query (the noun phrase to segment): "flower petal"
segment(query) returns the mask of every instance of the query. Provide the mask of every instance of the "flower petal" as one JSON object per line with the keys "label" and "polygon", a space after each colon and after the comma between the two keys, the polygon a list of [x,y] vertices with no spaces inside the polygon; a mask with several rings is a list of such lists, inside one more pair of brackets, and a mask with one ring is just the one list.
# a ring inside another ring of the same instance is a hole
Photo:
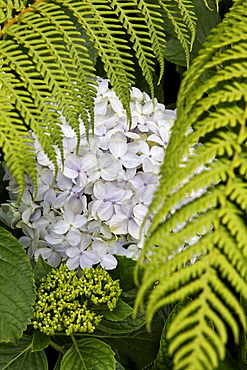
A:
{"label": "flower petal", "polygon": [[109,254],[105,254],[101,259],[100,266],[101,264],[101,267],[106,269],[107,270],[111,270],[116,268],[117,264],[117,260],[113,255]]}

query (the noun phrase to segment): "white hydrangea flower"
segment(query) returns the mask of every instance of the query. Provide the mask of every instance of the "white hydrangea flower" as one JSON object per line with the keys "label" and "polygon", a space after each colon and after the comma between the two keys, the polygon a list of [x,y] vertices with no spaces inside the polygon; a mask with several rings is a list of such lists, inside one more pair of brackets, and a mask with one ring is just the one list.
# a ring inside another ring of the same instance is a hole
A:
{"label": "white hydrangea flower", "polygon": [[[147,94],[134,87],[132,88],[130,105],[132,118],[131,127],[127,119],[126,111],[114,92],[109,87],[109,80],[99,79],[95,101],[95,121],[94,134],[91,130],[87,139],[83,122],[79,118],[80,130],[80,140],[78,154],[76,154],[77,137],[75,132],[70,126],[61,112],[60,121],[63,134],[64,168],[61,161],[61,153],[54,144],[54,148],[58,155],[58,176],[54,180],[54,166],[44,152],[35,134],[31,132],[34,142],[34,148],[37,157],[38,189],[36,200],[33,198],[34,192],[33,185],[27,175],[25,191],[19,205],[14,206],[19,192],[16,182],[6,168],[5,180],[9,182],[8,188],[10,201],[1,206],[0,217],[12,226],[21,227],[24,235],[20,240],[27,249],[28,256],[37,260],[40,254],[51,266],[57,266],[64,260],[70,269],[90,267],[98,263],[107,269],[114,269],[118,263],[113,254],[125,255],[137,259],[140,254],[145,234],[152,216],[141,229],[154,193],[159,183],[159,170],[165,154],[165,149],[168,143],[172,126],[177,112],[166,109],[164,105],[152,100]],[[144,234],[139,235],[142,228]]]}

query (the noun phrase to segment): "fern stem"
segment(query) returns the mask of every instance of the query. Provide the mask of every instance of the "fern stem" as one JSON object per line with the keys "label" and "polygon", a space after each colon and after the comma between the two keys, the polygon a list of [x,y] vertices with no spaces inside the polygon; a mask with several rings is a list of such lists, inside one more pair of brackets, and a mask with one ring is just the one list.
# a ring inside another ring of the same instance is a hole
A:
{"label": "fern stem", "polygon": [[4,34],[4,32],[7,28],[16,23],[19,21],[19,17],[23,14],[29,12],[35,11],[37,10],[32,7],[34,6],[38,3],[43,2],[47,2],[47,0],[36,0],[31,6],[23,10],[15,17],[9,20],[0,32],[0,38],[2,38]]}

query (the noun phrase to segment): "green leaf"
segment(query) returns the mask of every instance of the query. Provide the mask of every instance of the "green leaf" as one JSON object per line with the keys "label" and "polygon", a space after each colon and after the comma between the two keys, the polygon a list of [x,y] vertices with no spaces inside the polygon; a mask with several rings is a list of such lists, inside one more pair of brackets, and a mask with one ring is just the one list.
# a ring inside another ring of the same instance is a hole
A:
{"label": "green leaf", "polygon": [[97,314],[99,314],[103,315],[105,319],[112,321],[116,321],[116,322],[120,321],[124,319],[132,314],[134,310],[126,303],[120,299],[117,302],[116,308],[112,311],[111,311],[107,308],[103,308],[97,309]]}
{"label": "green leaf", "polygon": [[35,330],[34,333],[32,341],[32,352],[39,351],[43,350],[45,348],[49,345],[50,341],[50,337],[43,333],[38,330]]}
{"label": "green leaf", "polygon": [[48,370],[48,364],[46,356],[44,351],[32,352],[32,338],[25,335],[19,340],[18,346],[14,346],[13,344],[9,343],[0,343],[0,369],[3,370]]}
{"label": "green leaf", "polygon": [[[220,17],[215,8],[214,3],[210,0],[208,0],[208,5],[213,11],[208,9],[205,5],[203,0],[192,0],[192,1],[197,19],[197,26],[196,37],[194,43],[193,48],[190,54],[190,62],[196,57],[198,53],[210,32],[221,21]],[[164,50],[164,57],[168,60],[172,62],[182,66],[186,66],[186,60],[184,51],[179,41],[176,37],[176,35],[170,24],[170,21],[164,13],[165,26],[165,30],[168,35],[167,40],[166,47]]]}
{"label": "green leaf", "polygon": [[[147,331],[145,325],[138,330],[131,333],[127,333],[123,336],[119,335],[119,338],[112,338],[108,337],[104,338],[104,341],[111,345],[116,354],[116,358],[126,370],[140,370],[145,368],[153,362],[157,356],[160,341],[161,333],[163,328],[164,322],[162,317],[157,314],[153,320],[151,333]],[[171,370],[172,368],[168,369]]]}
{"label": "green leaf", "polygon": [[66,353],[61,361],[61,365],[60,369],[63,370],[114,370],[116,365],[116,361],[114,357],[114,353],[109,345],[97,339],[90,338],[86,339],[82,339],[74,342],[74,343]]}
{"label": "green leaf", "polygon": [[61,367],[61,362],[63,357],[60,352],[57,360],[57,361],[53,370],[59,370],[61,369],[60,365]]}
{"label": "green leaf", "polygon": [[125,369],[117,360],[116,366],[116,370],[125,370]]}
{"label": "green leaf", "polygon": [[39,281],[42,277],[47,275],[53,268],[53,267],[48,264],[42,257],[43,256],[39,255],[34,271],[34,278],[36,283],[40,282]]}
{"label": "green leaf", "polygon": [[35,301],[35,290],[32,270],[30,263],[23,247],[10,233],[1,227],[0,228],[0,342],[12,342],[16,343],[31,320],[32,314],[32,306]]}
{"label": "green leaf", "polygon": [[118,261],[118,265],[117,266],[114,270],[110,271],[109,272],[112,278],[115,280],[119,279],[121,290],[126,291],[136,287],[136,285],[133,278],[133,272],[136,265],[136,262],[132,259],[128,258],[124,256],[116,256]]}
{"label": "green leaf", "polygon": [[178,303],[174,308],[169,315],[165,324],[161,335],[160,346],[157,358],[156,359],[152,368],[152,370],[171,370],[173,367],[172,357],[168,354],[168,350],[169,342],[166,338],[167,334],[167,332],[170,326],[173,319],[183,307],[185,307],[188,302],[188,300],[186,300],[186,301]]}
{"label": "green leaf", "polygon": [[[226,356],[224,360],[220,362],[218,368],[217,366],[217,370],[231,370],[235,369],[237,370],[238,368],[235,362],[232,357],[228,351],[226,351]],[[242,367],[243,369],[245,368],[243,367]]]}
{"label": "green leaf", "polygon": [[146,322],[145,314],[144,313],[139,311],[136,318],[134,320],[131,315],[127,317],[123,320],[118,322],[109,321],[104,318],[102,319],[100,323],[97,327],[97,329],[106,333],[115,334],[117,335],[126,333],[130,333],[137,330],[143,326]]}

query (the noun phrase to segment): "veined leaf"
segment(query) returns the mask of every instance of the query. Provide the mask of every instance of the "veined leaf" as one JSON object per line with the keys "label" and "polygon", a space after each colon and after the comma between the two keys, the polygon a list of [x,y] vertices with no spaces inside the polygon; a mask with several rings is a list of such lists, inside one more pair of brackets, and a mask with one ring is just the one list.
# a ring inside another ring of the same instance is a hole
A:
{"label": "veined leaf", "polygon": [[23,247],[11,234],[1,227],[0,230],[0,342],[12,342],[16,343],[31,320],[32,314],[32,306],[35,300],[35,294],[34,281],[31,266]]}
{"label": "veined leaf", "polygon": [[67,351],[62,360],[60,368],[62,370],[92,370],[90,369],[99,370],[114,370],[116,365],[116,361],[114,358],[114,353],[108,345],[100,340],[91,338],[75,341],[71,348]]}
{"label": "veined leaf", "polygon": [[[136,265],[144,271],[142,282],[137,297],[135,309],[142,305],[148,291],[149,296],[147,306],[147,322],[149,326],[155,312],[163,305],[173,304],[189,296],[195,299],[181,310],[173,320],[166,336],[170,340],[169,353],[173,358],[175,370],[208,370],[217,369],[219,363],[224,364],[225,348],[228,338],[227,327],[231,329],[236,343],[239,339],[239,333],[246,328],[246,321],[243,307],[238,297],[247,298],[247,276],[246,272],[247,256],[246,202],[247,196],[246,180],[247,176],[246,155],[247,128],[246,124],[247,88],[246,40],[247,26],[245,15],[247,11],[247,1],[235,1],[231,10],[224,19],[211,33],[198,56],[193,61],[182,82],[177,104],[177,117],[161,170],[162,175],[159,188],[150,206],[149,212],[155,214],[146,238],[141,258]],[[193,198],[190,202],[188,194],[194,193]],[[191,133],[186,133],[190,126],[194,129]],[[140,266],[148,254],[147,262]],[[203,145],[198,145],[197,141],[203,141]]]}
{"label": "veined leaf", "polygon": [[48,364],[46,356],[44,351],[32,352],[32,338],[25,335],[19,340],[19,342],[17,346],[7,343],[0,343],[0,369],[3,370],[38,370],[36,369],[43,370],[48,370]]}

